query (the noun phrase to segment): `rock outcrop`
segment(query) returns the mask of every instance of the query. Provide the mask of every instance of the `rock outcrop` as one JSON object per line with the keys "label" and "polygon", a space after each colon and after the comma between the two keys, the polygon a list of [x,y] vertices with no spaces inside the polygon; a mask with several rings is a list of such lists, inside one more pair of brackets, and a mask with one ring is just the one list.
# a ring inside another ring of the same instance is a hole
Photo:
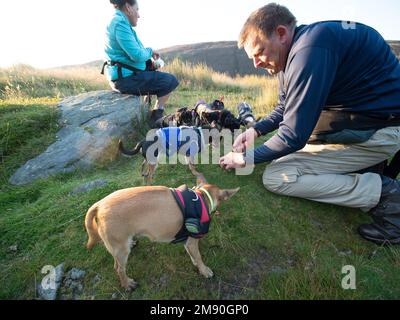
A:
{"label": "rock outcrop", "polygon": [[118,153],[118,140],[127,135],[134,132],[133,123],[140,118],[142,111],[140,97],[125,95],[110,91],[96,91],[65,99],[58,106],[61,113],[60,123],[62,128],[57,135],[57,141],[53,144],[42,154],[23,165],[10,179],[10,184],[21,185],[56,174],[73,172],[77,169],[89,169],[95,164],[104,165],[114,160]]}

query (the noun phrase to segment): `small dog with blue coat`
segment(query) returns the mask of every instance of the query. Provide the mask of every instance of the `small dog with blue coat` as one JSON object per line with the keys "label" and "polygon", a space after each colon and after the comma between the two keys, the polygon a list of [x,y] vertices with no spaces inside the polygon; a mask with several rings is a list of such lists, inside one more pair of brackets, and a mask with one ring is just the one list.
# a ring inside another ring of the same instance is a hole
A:
{"label": "small dog with blue coat", "polygon": [[177,153],[185,156],[186,163],[189,167],[194,176],[201,174],[195,169],[195,160],[197,155],[202,152],[209,143],[219,136],[218,130],[209,130],[206,136],[203,128],[195,127],[189,127],[183,126],[181,127],[172,127],[162,128],[152,132],[146,139],[142,141],[132,150],[127,150],[121,141],[119,141],[119,151],[125,156],[131,157],[137,155],[140,151],[144,159],[141,171],[147,185],[152,185],[154,175],[158,165],[159,154],[164,153],[169,158]]}

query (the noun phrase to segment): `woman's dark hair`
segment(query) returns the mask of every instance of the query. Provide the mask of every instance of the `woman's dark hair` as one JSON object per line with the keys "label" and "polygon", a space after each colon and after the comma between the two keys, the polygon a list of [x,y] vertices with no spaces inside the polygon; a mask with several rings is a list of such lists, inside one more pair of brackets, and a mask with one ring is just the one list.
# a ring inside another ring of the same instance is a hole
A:
{"label": "woman's dark hair", "polygon": [[120,9],[124,6],[125,6],[126,3],[130,4],[132,6],[136,4],[136,0],[110,0],[110,3],[114,5],[114,7]]}

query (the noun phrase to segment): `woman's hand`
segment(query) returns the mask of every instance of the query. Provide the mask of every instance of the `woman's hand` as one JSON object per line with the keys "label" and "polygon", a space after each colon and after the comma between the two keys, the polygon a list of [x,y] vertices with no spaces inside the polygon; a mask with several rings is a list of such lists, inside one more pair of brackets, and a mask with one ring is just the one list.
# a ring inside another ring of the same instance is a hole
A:
{"label": "woman's hand", "polygon": [[233,145],[233,152],[237,153],[241,153],[245,152],[254,145],[254,142],[258,136],[257,132],[254,128],[250,128],[245,132],[240,135],[239,136],[235,141]]}
{"label": "woman's hand", "polygon": [[154,51],[153,52],[152,58],[155,60],[158,60],[160,58],[160,54],[158,52]]}

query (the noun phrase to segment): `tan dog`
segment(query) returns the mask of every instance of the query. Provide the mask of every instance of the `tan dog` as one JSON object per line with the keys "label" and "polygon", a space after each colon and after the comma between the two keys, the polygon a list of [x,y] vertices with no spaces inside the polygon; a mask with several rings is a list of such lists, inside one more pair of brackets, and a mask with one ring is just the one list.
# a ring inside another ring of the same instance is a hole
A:
{"label": "tan dog", "polygon": [[[126,267],[133,237],[146,237],[155,242],[171,243],[184,224],[183,216],[177,203],[170,189],[166,187],[137,187],[118,191],[108,196],[95,204],[88,210],[85,221],[86,229],[89,237],[87,247],[89,249],[102,240],[106,248],[114,258],[114,267],[119,277],[122,287],[129,290],[137,288],[137,283],[126,276]],[[185,243],[185,248],[193,263],[204,277],[211,278],[214,274],[203,262],[199,250],[199,239],[189,237]],[[209,185],[203,179],[203,184],[197,187],[206,190],[212,199],[216,208],[222,201],[226,201],[240,190],[240,188],[232,190],[220,190],[217,186]],[[203,196],[209,208],[211,204],[207,196]],[[181,186],[178,190],[182,191],[187,186]]]}

